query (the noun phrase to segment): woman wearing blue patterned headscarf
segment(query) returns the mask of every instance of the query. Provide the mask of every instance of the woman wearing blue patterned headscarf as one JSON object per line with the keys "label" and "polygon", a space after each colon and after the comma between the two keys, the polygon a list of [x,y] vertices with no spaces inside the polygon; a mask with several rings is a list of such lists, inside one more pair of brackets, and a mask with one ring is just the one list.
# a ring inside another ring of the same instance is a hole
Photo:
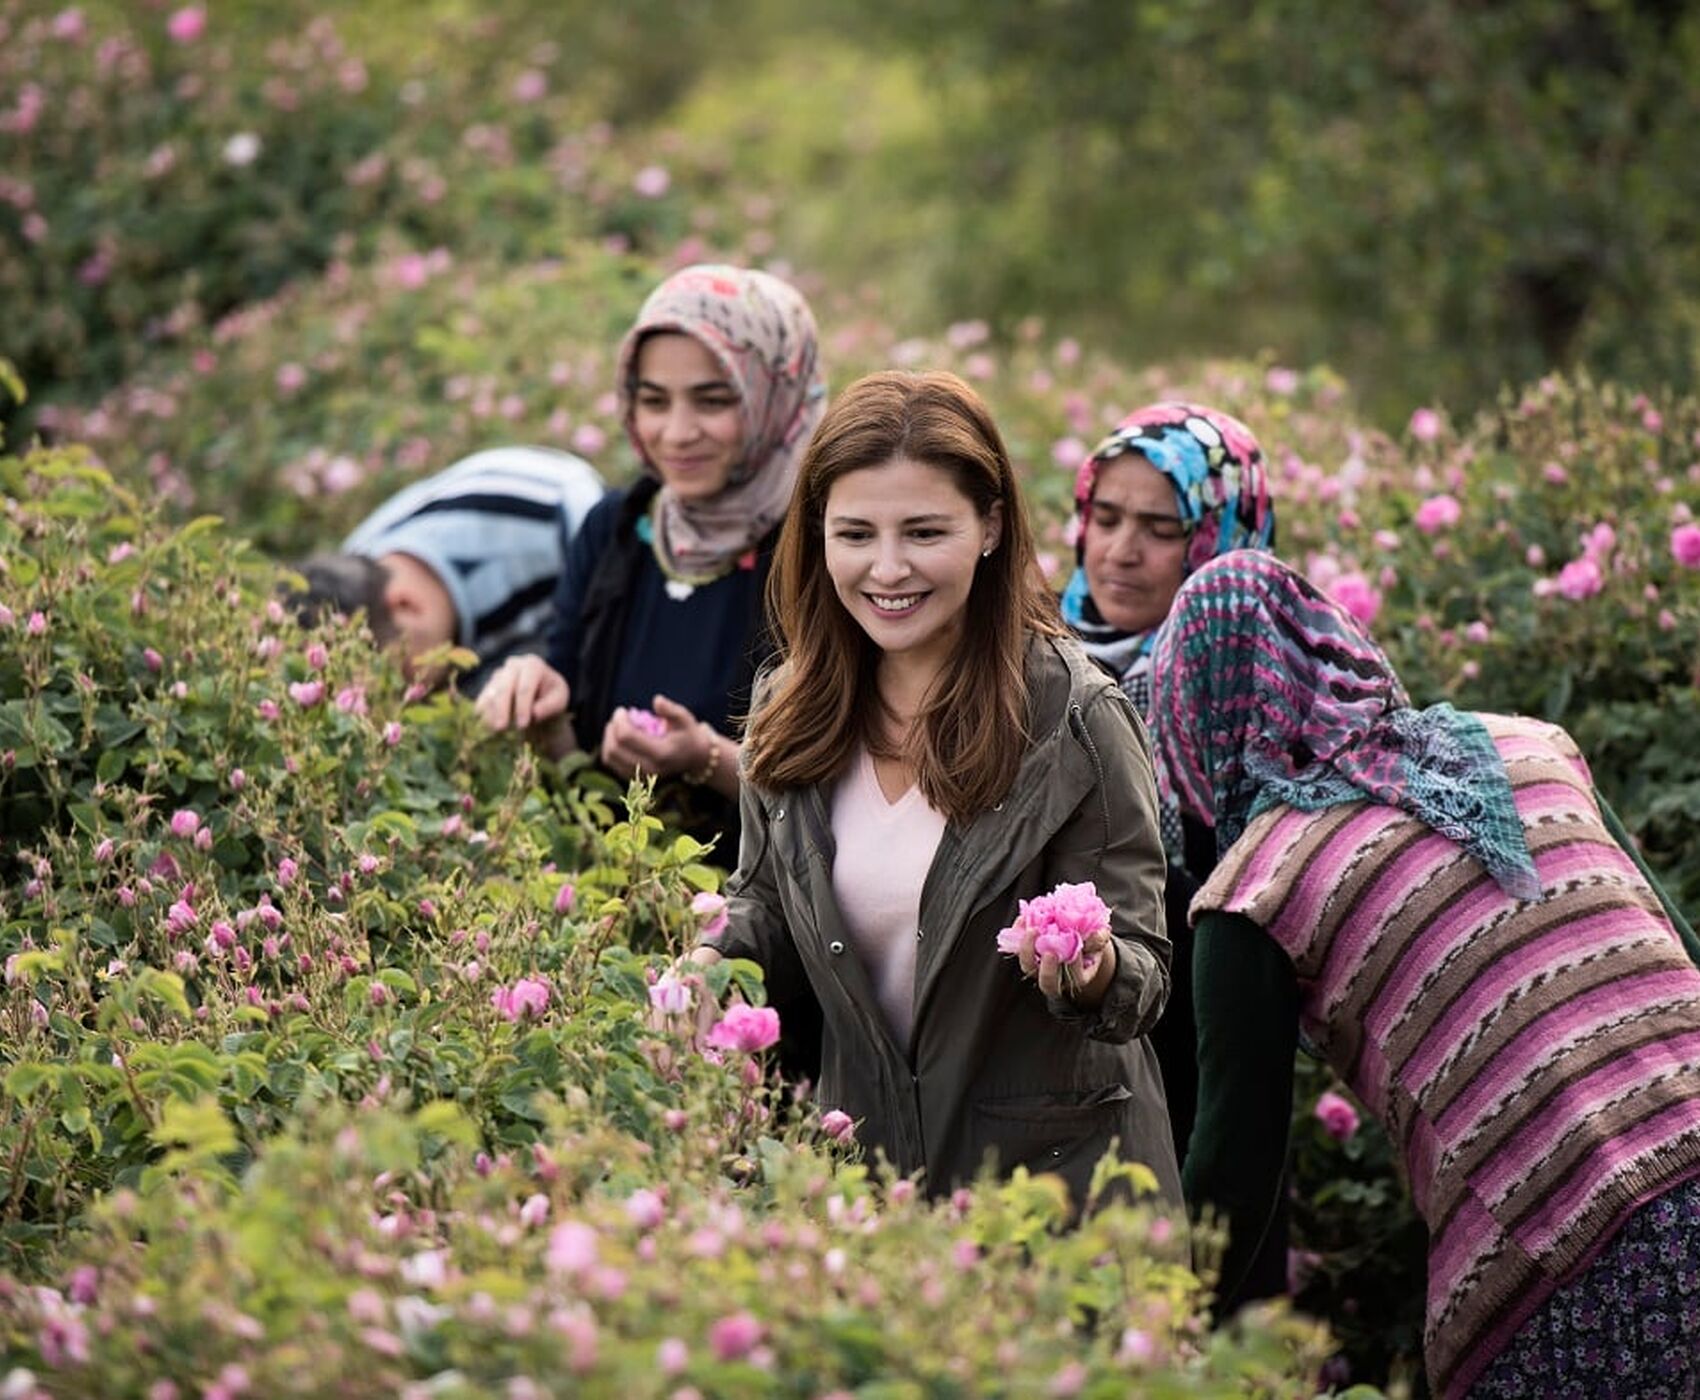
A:
{"label": "woman wearing blue patterned headscarf", "polygon": [[[1152,644],[1185,577],[1210,560],[1231,550],[1270,547],[1275,531],[1262,450],[1247,426],[1227,414],[1191,403],[1165,402],[1149,405],[1127,416],[1080,466],[1074,487],[1078,510],[1077,567],[1062,599],[1063,616],[1095,659],[1114,673],[1142,717],[1152,710]],[[1166,897],[1166,923],[1175,950],[1169,1005],[1151,1038],[1160,1060],[1175,1142],[1185,1144],[1191,1132],[1197,1088],[1197,1057],[1190,970],[1192,938],[1186,908],[1216,859],[1208,828],[1182,818],[1178,803],[1170,796],[1158,808],[1163,842],[1170,861]],[[1221,1300],[1224,1317],[1239,1303],[1285,1291],[1285,1216],[1273,1224],[1260,1252],[1233,1294]]]}
{"label": "woman wearing blue patterned headscarf", "polygon": [[1081,464],[1074,484],[1078,512],[1077,567],[1061,600],[1064,617],[1093,656],[1117,674],[1142,715],[1150,704],[1150,654],[1155,635],[1183,579],[1205,561],[1235,549],[1272,547],[1276,522],[1261,450],[1249,428],[1228,414],[1192,403],[1162,401],[1131,412]]}

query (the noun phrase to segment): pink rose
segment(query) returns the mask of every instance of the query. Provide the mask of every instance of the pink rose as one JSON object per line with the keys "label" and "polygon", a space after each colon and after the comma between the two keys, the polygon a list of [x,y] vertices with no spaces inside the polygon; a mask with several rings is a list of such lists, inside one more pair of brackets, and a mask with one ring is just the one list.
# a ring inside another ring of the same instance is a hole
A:
{"label": "pink rose", "polygon": [[1032,943],[1035,934],[1025,918],[1029,901],[1021,901],[1021,911],[1015,923],[1001,930],[997,935],[996,942],[999,951],[1010,956],[1017,956]]}
{"label": "pink rose", "polygon": [[712,1048],[754,1053],[767,1049],[777,1042],[780,1032],[779,1014],[771,1007],[754,1007],[740,1003],[729,1008],[725,1014],[708,1032],[707,1043]]}
{"label": "pink rose", "polygon": [[1440,416],[1434,409],[1427,407],[1420,407],[1413,412],[1409,421],[1409,430],[1413,438],[1421,442],[1433,442],[1439,437],[1442,425]]}
{"label": "pink rose", "polygon": [[194,836],[200,824],[198,813],[191,809],[178,809],[170,819],[170,829],[173,835],[181,839],[189,839]]}
{"label": "pink rose", "polygon": [[665,1220],[666,1214],[665,1204],[660,1195],[654,1191],[646,1188],[637,1188],[627,1199],[624,1205],[626,1217],[636,1228],[646,1231],[655,1229]]}
{"label": "pink rose", "polygon": [[1422,502],[1416,513],[1414,522],[1418,529],[1428,534],[1433,534],[1456,525],[1462,516],[1462,506],[1455,497],[1444,493],[1427,498]]}
{"label": "pink rose", "polygon": [[665,167],[658,165],[649,165],[640,169],[632,179],[632,188],[641,198],[656,199],[663,197],[670,190],[671,180],[670,173]]}
{"label": "pink rose", "polygon": [[521,978],[510,987],[498,988],[491,996],[491,1003],[506,1020],[516,1022],[527,1016],[541,1016],[549,1004],[550,990],[546,981],[534,978]]}
{"label": "pink rose", "polygon": [[821,1115],[821,1130],[826,1136],[835,1141],[848,1144],[854,1137],[854,1121],[848,1113],[836,1108],[827,1111]]}
{"label": "pink rose", "polygon": [[1692,523],[1683,523],[1673,529],[1670,539],[1671,552],[1677,563],[1686,568],[1693,569],[1700,569],[1700,526]]}
{"label": "pink rose", "polygon": [[203,35],[206,25],[206,11],[198,6],[188,6],[175,11],[168,20],[166,28],[169,38],[175,43],[185,45],[195,42]]}
{"label": "pink rose", "polygon": [[1366,626],[1372,623],[1379,612],[1382,602],[1381,594],[1360,571],[1340,574],[1327,591],[1356,621]]}
{"label": "pink rose", "polygon": [[731,1361],[743,1358],[758,1345],[763,1335],[763,1328],[757,1319],[746,1310],[719,1319],[710,1326],[709,1343],[716,1357],[722,1361]]}
{"label": "pink rose", "polygon": [[691,1005],[691,992],[689,986],[671,973],[666,973],[648,988],[648,994],[651,1005],[657,1012],[667,1015],[683,1014]]}
{"label": "pink rose", "polygon": [[1035,956],[1054,956],[1064,963],[1075,963],[1081,959],[1087,939],[1110,930],[1110,911],[1099,897],[1092,881],[1073,884],[1060,884],[1048,894],[1020,902],[1017,922],[999,933],[996,944],[1001,952],[1016,955],[1029,948]]}
{"label": "pink rose", "polygon": [[1614,529],[1609,523],[1600,522],[1590,531],[1584,543],[1584,552],[1591,557],[1602,560],[1611,553],[1616,543],[1616,534]]}
{"label": "pink rose", "polygon": [[650,710],[638,707],[631,707],[625,712],[632,725],[642,733],[652,738],[664,738],[668,731],[667,724]]}
{"label": "pink rose", "polygon": [[1570,601],[1579,601],[1598,594],[1603,588],[1603,575],[1597,562],[1592,556],[1584,556],[1565,565],[1558,576],[1557,591]]}
{"label": "pink rose", "polygon": [[551,1272],[575,1276],[587,1271],[596,1264],[599,1254],[599,1238],[593,1226],[577,1221],[565,1221],[553,1227],[545,1259]]}
{"label": "pink rose", "polygon": [[1083,938],[1079,932],[1070,928],[1049,927],[1036,935],[1034,941],[1034,952],[1038,957],[1053,956],[1063,963],[1074,963],[1083,953]]}
{"label": "pink rose", "polygon": [[1343,1142],[1351,1138],[1357,1131],[1360,1125],[1359,1115],[1351,1103],[1338,1093],[1330,1090],[1320,1096],[1315,1107],[1315,1115],[1327,1133],[1337,1141]]}
{"label": "pink rose", "polygon": [[290,698],[303,708],[310,708],[319,704],[324,697],[325,685],[319,681],[289,683],[287,688]]}
{"label": "pink rose", "polygon": [[717,939],[724,931],[728,924],[727,901],[724,895],[705,891],[694,895],[690,908],[703,922],[699,932],[702,937],[709,940]]}

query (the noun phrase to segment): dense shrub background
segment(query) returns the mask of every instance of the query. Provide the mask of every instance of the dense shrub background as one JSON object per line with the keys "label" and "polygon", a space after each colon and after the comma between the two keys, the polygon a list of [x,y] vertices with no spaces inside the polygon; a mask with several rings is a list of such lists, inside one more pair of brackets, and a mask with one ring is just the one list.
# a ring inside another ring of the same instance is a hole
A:
{"label": "dense shrub background", "polygon": [[[1117,415],[1153,397],[1193,395],[1245,417],[1266,445],[1281,506],[1281,549],[1366,618],[1419,699],[1545,714],[1576,732],[1606,793],[1691,913],[1700,899],[1700,576],[1687,543],[1700,493],[1700,404],[1695,399],[1694,17],[1673,6],[1438,5],[1353,19],[1298,0],[1241,7],[1054,5],[902,8],[861,0],[827,21],[772,4],[356,8],[0,4],[0,347],[29,389],[0,374],[0,419],[18,456],[0,461],[0,1251],[0,1332],[49,1393],[146,1394],[159,1377],[208,1395],[431,1384],[430,1394],[527,1393],[522,1382],[648,1392],[938,1394],[990,1384],[1118,1394],[1136,1369],[1148,1391],[1306,1393],[1325,1344],[1308,1328],[1269,1317],[1207,1339],[1165,1226],[1141,1210],[1056,1238],[1048,1188],[1029,1182],[925,1211],[823,1136],[817,1117],[689,1049],[683,1024],[651,1025],[645,988],[699,918],[689,901],[720,878],[706,854],[584,767],[549,770],[477,734],[462,704],[415,694],[346,626],[307,633],[268,605],[276,564],[335,539],[389,491],[476,448],[520,440],[579,450],[616,479],[631,469],[608,378],[614,341],[667,267],[720,256],[792,275],[816,305],[834,383],[889,363],[955,368],[989,395],[1026,480],[1054,579],[1068,572],[1071,469]],[[1303,1064],[1295,1127],[1295,1283],[1342,1347],[1328,1378],[1413,1379],[1421,1304],[1421,1234],[1377,1132],[1333,1139],[1312,1115],[1328,1076]],[[918,1258],[941,1265],[911,1332],[892,1321]],[[528,979],[550,989],[544,1014],[506,1020],[490,998]],[[747,1310],[758,1333],[722,1358],[713,1327]],[[631,1193],[654,1190],[667,1223],[633,1229]]]}

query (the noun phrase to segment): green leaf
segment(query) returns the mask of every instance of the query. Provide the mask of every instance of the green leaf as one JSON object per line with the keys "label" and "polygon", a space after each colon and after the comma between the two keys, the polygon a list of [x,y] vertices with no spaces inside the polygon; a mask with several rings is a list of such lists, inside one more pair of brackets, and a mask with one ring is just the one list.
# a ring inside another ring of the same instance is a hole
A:
{"label": "green leaf", "polygon": [[13,362],[0,355],[0,387],[6,390],[17,404],[22,405],[27,401],[28,395],[24,381],[17,372]]}
{"label": "green leaf", "polygon": [[6,1092],[9,1097],[19,1100],[27,1099],[37,1088],[57,1077],[57,1067],[34,1062],[20,1062],[8,1073],[4,1082]]}
{"label": "green leaf", "polygon": [[168,1098],[162,1106],[159,1124],[149,1136],[158,1147],[182,1147],[197,1155],[216,1155],[233,1151],[239,1143],[234,1128],[214,1098],[206,1097],[193,1100]]}
{"label": "green leaf", "polygon": [[684,880],[697,889],[709,893],[718,892],[721,880],[721,874],[711,867],[697,863],[683,865],[679,873]]}
{"label": "green leaf", "polygon": [[693,860],[707,849],[701,842],[690,836],[682,834],[675,839],[670,849],[670,858],[677,862],[687,862]]}
{"label": "green leaf", "polygon": [[422,1132],[432,1133],[466,1149],[476,1149],[479,1144],[477,1128],[461,1107],[451,1100],[436,1100],[422,1106],[413,1116],[414,1125]]}

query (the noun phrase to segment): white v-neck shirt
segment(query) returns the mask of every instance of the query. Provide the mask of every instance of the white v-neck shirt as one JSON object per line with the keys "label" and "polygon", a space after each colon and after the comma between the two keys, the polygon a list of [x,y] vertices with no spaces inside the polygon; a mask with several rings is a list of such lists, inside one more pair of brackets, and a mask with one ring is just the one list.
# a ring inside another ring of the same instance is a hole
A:
{"label": "white v-neck shirt", "polygon": [[946,825],[945,817],[931,807],[917,784],[892,803],[881,790],[872,756],[861,746],[851,764],[833,789],[830,816],[836,851],[832,875],[834,893],[844,917],[852,948],[867,972],[882,1011],[899,1047],[907,1047],[912,1026],[919,909],[923,885]]}

